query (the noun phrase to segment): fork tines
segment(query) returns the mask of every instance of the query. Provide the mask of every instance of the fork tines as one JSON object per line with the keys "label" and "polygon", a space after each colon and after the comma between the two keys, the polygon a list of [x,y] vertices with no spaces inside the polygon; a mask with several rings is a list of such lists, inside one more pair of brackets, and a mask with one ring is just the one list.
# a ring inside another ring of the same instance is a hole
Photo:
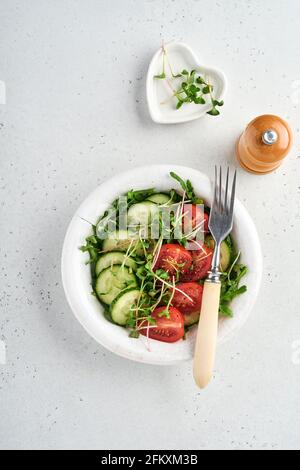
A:
{"label": "fork tines", "polygon": [[[237,173],[235,169],[231,190],[230,199],[228,194],[229,190],[229,183],[230,171],[228,166],[227,170],[226,179],[225,190],[223,192],[222,183],[222,168],[220,165],[219,172],[217,166],[215,166],[215,178],[214,197],[213,206],[217,211],[228,215],[229,216],[233,216],[234,204],[236,188],[236,177]],[[222,193],[224,192],[224,198],[222,198]]]}

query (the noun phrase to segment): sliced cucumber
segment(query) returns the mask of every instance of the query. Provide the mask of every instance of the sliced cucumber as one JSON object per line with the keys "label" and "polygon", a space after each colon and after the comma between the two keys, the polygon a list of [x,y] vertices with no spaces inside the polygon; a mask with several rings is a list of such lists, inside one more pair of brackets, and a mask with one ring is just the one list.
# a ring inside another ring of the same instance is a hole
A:
{"label": "sliced cucumber", "polygon": [[[220,265],[222,272],[226,272],[230,264],[231,258],[231,250],[229,246],[226,242],[227,241],[223,241],[221,245]],[[215,243],[215,242],[212,236],[208,236],[205,240],[206,245],[212,249],[214,249]]]}
{"label": "sliced cucumber", "polygon": [[118,325],[125,326],[131,311],[137,304],[138,300],[140,297],[140,291],[137,289],[129,289],[119,294],[112,304],[110,309],[111,313],[112,320]]}
{"label": "sliced cucumber", "polygon": [[135,261],[131,258],[127,256],[123,253],[119,251],[113,251],[111,252],[105,253],[101,255],[96,264],[95,268],[95,272],[96,276],[98,276],[100,272],[109,267],[111,267],[114,265],[122,265],[126,266],[134,271],[136,271],[137,267],[137,265]]}
{"label": "sliced cucumber", "polygon": [[191,326],[197,324],[199,321],[200,315],[200,311],[198,312],[194,312],[189,314],[185,314],[184,317],[184,325],[187,326]]}
{"label": "sliced cucumber", "polygon": [[144,254],[143,248],[140,241],[137,239],[130,238],[128,232],[124,230],[118,230],[111,233],[108,238],[103,241],[103,251],[107,252],[116,251],[126,252],[129,248],[131,253],[134,249],[136,255],[140,256]]}
{"label": "sliced cucumber", "polygon": [[134,274],[128,267],[119,265],[112,265],[114,266],[105,269],[101,271],[97,278],[95,285],[95,290],[100,300],[105,304],[110,305],[113,301],[121,292],[129,287],[134,287],[137,285],[136,278]]}
{"label": "sliced cucumber", "polygon": [[135,204],[130,207],[128,211],[128,224],[131,226],[141,226],[148,225],[157,215],[159,211],[156,203],[149,201],[143,201],[145,202]]}
{"label": "sliced cucumber", "polygon": [[159,206],[151,201],[144,201],[144,202],[135,204],[130,207],[128,211],[128,224],[129,230],[133,232],[137,237],[144,239],[155,238],[155,232],[159,238]]}
{"label": "sliced cucumber", "polygon": [[157,193],[147,198],[147,200],[159,205],[167,205],[172,203],[171,197],[167,194],[163,193]]}

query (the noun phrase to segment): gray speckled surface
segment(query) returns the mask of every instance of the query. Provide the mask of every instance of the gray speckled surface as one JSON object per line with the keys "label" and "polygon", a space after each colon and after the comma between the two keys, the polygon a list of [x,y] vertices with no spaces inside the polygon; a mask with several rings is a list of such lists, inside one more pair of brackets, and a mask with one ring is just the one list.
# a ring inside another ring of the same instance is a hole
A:
{"label": "gray speckled surface", "polygon": [[[0,448],[204,448],[248,449],[253,448],[300,448],[300,363],[298,354],[300,335],[300,304],[298,292],[300,209],[300,81],[299,2],[295,0],[233,1],[220,2],[183,0],[177,1],[91,1],[2,0],[0,6],[0,80],[6,84],[6,104],[0,104],[1,167],[0,172],[1,241],[0,248],[0,339],[6,343],[7,363],[0,365]],[[233,161],[235,139],[254,116],[270,112],[288,119],[295,130],[295,147],[283,166],[273,175],[258,177],[239,171],[239,196],[255,219],[261,237],[265,267],[263,284],[259,299],[249,321],[238,336],[219,350],[215,382],[206,392],[198,392],[193,383],[190,364],[169,368],[150,367],[132,363],[110,354],[88,337],[73,316],[66,302],[60,281],[60,255],[65,230],[75,209],[93,188],[117,172],[150,162],[183,163],[210,173],[215,162]],[[193,46],[204,62],[223,68],[229,80],[229,90],[220,119],[208,118],[176,127],[154,125],[149,118],[145,101],[145,76],[148,63],[162,38],[183,40]]]}

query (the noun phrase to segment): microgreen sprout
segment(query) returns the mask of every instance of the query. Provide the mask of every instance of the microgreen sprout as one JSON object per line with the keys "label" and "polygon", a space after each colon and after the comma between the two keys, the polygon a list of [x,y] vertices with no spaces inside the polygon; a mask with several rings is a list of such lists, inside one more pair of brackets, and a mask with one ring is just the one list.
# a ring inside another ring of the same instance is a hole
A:
{"label": "microgreen sprout", "polygon": [[[184,104],[193,103],[197,105],[205,105],[207,102],[206,97],[208,96],[212,108],[206,113],[212,116],[218,116],[221,112],[216,108],[224,106],[224,101],[219,101],[213,96],[214,87],[208,80],[204,78],[200,71],[194,70],[189,71],[184,68],[180,73],[175,74],[171,65],[168,54],[164,45],[162,47],[162,72],[154,76],[154,79],[165,80],[170,89],[172,94],[171,97],[176,99],[176,109],[180,109]],[[180,82],[176,90],[172,84],[172,80],[180,78]],[[171,76],[168,78],[166,71],[166,63],[168,64]]]}
{"label": "microgreen sprout", "polygon": [[[232,310],[229,305],[235,297],[239,296],[247,291],[247,287],[244,285],[240,286],[240,282],[243,277],[247,274],[247,268],[245,265],[238,263],[239,258],[241,253],[239,252],[233,256],[233,260],[230,267],[227,273],[222,273],[222,282],[220,304],[220,316],[233,316]],[[226,240],[231,246],[233,249],[233,244],[230,235]]]}

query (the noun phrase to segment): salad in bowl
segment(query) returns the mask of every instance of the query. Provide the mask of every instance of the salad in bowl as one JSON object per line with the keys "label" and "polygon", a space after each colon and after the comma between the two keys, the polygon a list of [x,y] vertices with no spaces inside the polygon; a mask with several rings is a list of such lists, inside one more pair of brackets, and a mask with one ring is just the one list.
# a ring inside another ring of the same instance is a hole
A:
{"label": "salad in bowl", "polygon": [[[98,222],[92,225],[93,233],[86,238],[86,243],[81,247],[81,251],[88,252],[92,287],[92,293],[103,306],[105,318],[114,324],[127,329],[130,338],[135,339],[142,335],[153,340],[169,343],[185,340],[189,330],[199,322],[204,282],[208,275],[211,266],[214,244],[214,240],[209,231],[208,223],[210,208],[196,192],[190,180],[186,180],[174,172],[170,172],[170,190],[162,192],[156,188],[143,189],[139,188],[131,189],[117,198],[99,218]],[[229,235],[221,245],[222,292],[219,312],[221,317],[231,317],[233,313],[231,303],[234,298],[246,292],[246,285],[241,285],[242,278],[246,275],[247,267],[239,262],[241,253],[233,237]]]}
{"label": "salad in bowl", "polygon": [[[77,319],[89,334],[99,343],[112,352],[128,359],[149,364],[171,365],[193,358],[204,281],[210,268],[211,254],[214,244],[207,227],[210,206],[212,201],[212,187],[208,177],[195,169],[177,165],[151,165],[133,169],[115,176],[102,184],[85,199],[72,218],[65,237],[62,255],[62,280],[68,302]],[[222,246],[222,291],[220,307],[218,342],[222,343],[230,338],[245,322],[257,297],[262,273],[262,259],[259,240],[255,226],[249,214],[240,201],[236,199],[233,230]]]}

